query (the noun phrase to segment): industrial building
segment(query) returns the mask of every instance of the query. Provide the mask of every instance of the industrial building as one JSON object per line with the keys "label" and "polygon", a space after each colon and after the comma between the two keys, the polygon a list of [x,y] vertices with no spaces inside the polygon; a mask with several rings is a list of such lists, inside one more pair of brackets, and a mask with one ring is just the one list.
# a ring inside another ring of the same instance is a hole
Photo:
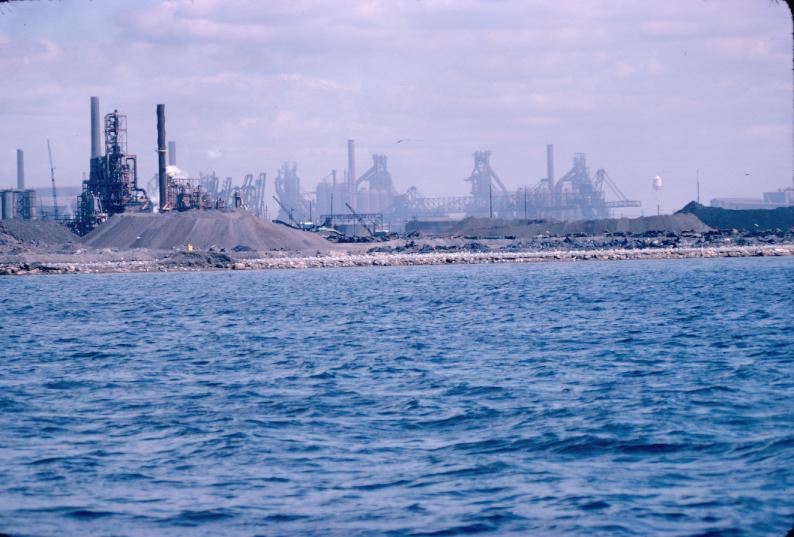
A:
{"label": "industrial building", "polygon": [[157,104],[158,173],[156,177],[157,190],[159,194],[159,212],[236,208],[244,208],[258,216],[266,216],[265,198],[266,174],[260,173],[256,180],[253,174],[246,175],[241,186],[232,187],[232,177],[227,177],[222,186],[215,172],[209,175],[200,174],[198,178],[191,178],[181,173],[177,166],[175,141],[166,142],[165,123],[165,107],[161,104]]}
{"label": "industrial building", "polygon": [[[584,153],[575,153],[571,169],[558,179],[555,178],[553,145],[547,145],[547,176],[533,186],[510,191],[493,168],[490,151],[476,151],[473,155],[474,163],[471,175],[464,180],[471,184],[469,196],[428,198],[419,196],[415,189],[409,189],[405,195],[394,198],[390,214],[403,221],[456,214],[468,216],[529,219],[550,218],[561,220],[572,220],[609,218],[611,209],[629,207],[639,207],[641,202],[627,199],[604,169],[599,169],[591,176]],[[606,199],[607,189],[615,199],[610,201]]]}
{"label": "industrial building", "polygon": [[[399,194],[388,167],[388,156],[373,153],[371,165],[360,176],[356,172],[356,154],[355,139],[347,142],[347,169],[340,178],[335,169],[321,179],[313,192],[303,192],[296,162],[286,162],[279,169],[274,181],[275,199],[279,207],[277,219],[298,227],[321,224],[351,228],[403,230],[407,222],[436,221],[467,216],[502,218],[577,220],[607,218],[613,208],[640,207],[640,202],[627,199],[603,168],[590,173],[585,154],[575,153],[570,169],[560,177],[555,177],[553,145],[547,145],[546,176],[533,186],[511,190],[495,170],[491,150],[474,151],[472,172],[463,180],[469,184],[469,195],[446,197],[424,197],[415,186]],[[83,181],[75,211],[74,228],[83,235],[114,214],[155,210],[151,194],[155,197],[160,212],[193,210],[245,208],[257,216],[268,218],[265,200],[266,173],[246,175],[240,186],[234,186],[230,176],[222,180],[214,172],[190,178],[177,169],[176,141],[166,141],[164,104],[157,104],[157,138],[158,172],[148,184],[148,193],[139,182],[137,156],[129,152],[127,141],[127,116],[117,110],[100,117],[99,97],[90,97],[91,148],[89,177]],[[36,191],[24,189],[24,157],[18,150],[18,188],[1,191],[2,218],[37,218]],[[64,218],[68,212],[57,204],[53,166],[51,162],[53,189],[51,218]]]}
{"label": "industrial building", "polygon": [[394,230],[402,230],[409,221],[416,227],[416,222],[468,216],[506,218],[574,220],[608,218],[612,209],[641,206],[640,202],[626,197],[603,168],[591,174],[584,153],[575,153],[570,171],[557,178],[554,173],[554,145],[547,145],[547,176],[532,186],[510,191],[491,164],[491,151],[481,150],[473,153],[474,161],[472,171],[465,181],[470,184],[470,193],[466,196],[438,197],[422,197],[415,186],[401,194],[396,191],[388,166],[387,155],[372,154],[372,165],[360,176],[356,176],[355,140],[347,140],[348,168],[340,182],[335,169],[320,180],[314,192],[303,192],[295,163],[284,163],[276,179],[276,200],[280,207],[278,218],[287,223],[310,222],[337,226],[355,223],[363,218],[372,226],[379,225]]}
{"label": "industrial building", "polygon": [[[335,220],[351,214],[344,209],[347,202],[360,214],[380,215],[388,227],[403,227],[408,221],[444,219],[453,216],[466,216],[533,219],[544,218],[567,220],[607,218],[613,208],[640,207],[640,202],[627,199],[603,168],[591,174],[584,153],[575,153],[570,170],[557,179],[554,173],[554,145],[547,145],[547,176],[532,187],[509,190],[491,164],[491,151],[483,150],[474,152],[472,173],[464,180],[470,184],[470,194],[466,196],[440,197],[422,197],[416,187],[412,187],[402,194],[397,193],[387,166],[387,155],[372,155],[373,165],[359,177],[355,177],[355,142],[348,140],[348,167],[344,182],[338,182],[335,170],[320,181],[314,194],[318,215],[336,215]],[[299,191],[299,182],[293,182],[282,198],[283,205],[304,216],[308,216],[305,209],[311,201],[312,193],[304,194]],[[615,199],[607,200],[607,192]]]}
{"label": "industrial building", "polygon": [[300,179],[297,173],[297,163],[284,162],[280,168],[275,180],[275,185],[276,201],[279,206],[277,218],[284,222],[308,222],[313,220],[313,205],[311,200],[304,197],[300,190]]}
{"label": "industrial building", "polygon": [[[99,97],[91,97],[91,153],[89,178],[83,181],[82,191],[78,199],[74,228],[79,234],[85,234],[112,215],[127,212],[152,212],[155,205],[146,190],[139,185],[137,156],[128,152],[127,141],[127,116],[115,110],[104,116],[104,121],[100,125]],[[233,187],[230,177],[222,185],[215,173],[192,178],[183,175],[176,166],[176,141],[166,141],[165,118],[165,106],[159,103],[156,108],[158,169],[157,175],[149,182],[149,191],[157,194],[157,203],[160,212],[179,211],[202,209],[246,208],[258,216],[266,216],[266,206],[264,202],[266,175],[261,172],[256,180],[253,174],[246,175],[241,186]],[[104,133],[104,153],[101,138]]]}
{"label": "industrial building", "polygon": [[764,192],[762,198],[713,198],[709,204],[713,207],[736,210],[773,209],[780,207],[794,206],[794,188],[791,187],[771,192]]}
{"label": "industrial building", "polygon": [[[78,200],[75,228],[78,233],[85,234],[114,214],[122,213],[129,210],[140,211],[152,211],[152,206],[145,190],[138,186],[137,157],[127,151],[127,117],[116,110],[104,116],[104,121],[100,123],[99,97],[91,97],[91,149],[89,178],[83,182],[82,191]],[[104,134],[104,154],[102,140]]]}
{"label": "industrial building", "polygon": [[37,199],[35,190],[25,188],[24,153],[22,149],[17,149],[17,188],[0,190],[0,216],[3,220],[18,219],[37,219]]}

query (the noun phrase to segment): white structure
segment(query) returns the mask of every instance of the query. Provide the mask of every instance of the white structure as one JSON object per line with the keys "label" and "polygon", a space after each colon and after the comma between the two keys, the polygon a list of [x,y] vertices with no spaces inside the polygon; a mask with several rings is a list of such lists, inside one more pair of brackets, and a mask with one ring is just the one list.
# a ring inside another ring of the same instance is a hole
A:
{"label": "white structure", "polygon": [[657,210],[657,215],[660,215],[661,201],[661,191],[663,186],[662,177],[657,174],[653,179],[652,184],[654,192],[655,190],[655,195]]}

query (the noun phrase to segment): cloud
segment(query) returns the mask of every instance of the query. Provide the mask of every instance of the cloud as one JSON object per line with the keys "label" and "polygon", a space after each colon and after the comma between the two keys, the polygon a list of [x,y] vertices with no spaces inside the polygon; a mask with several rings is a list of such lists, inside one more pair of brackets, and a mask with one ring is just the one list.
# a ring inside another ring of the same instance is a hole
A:
{"label": "cloud", "polygon": [[46,38],[30,39],[13,39],[7,36],[0,35],[0,63],[4,68],[11,69],[25,65],[52,63],[56,61],[61,57],[62,51],[61,47],[51,40]]}
{"label": "cloud", "polygon": [[[785,7],[731,0],[717,2],[614,0],[609,2],[434,0],[328,2],[324,1],[258,2],[239,0],[144,0],[122,4],[76,1],[72,3],[34,3],[0,19],[0,64],[9,75],[0,81],[0,118],[20,128],[0,134],[5,146],[38,145],[43,131],[63,146],[87,147],[86,106],[88,95],[99,94],[105,107],[121,107],[130,117],[130,143],[138,150],[143,175],[154,171],[151,134],[154,103],[167,103],[169,132],[180,143],[180,166],[194,170],[218,168],[222,175],[240,176],[254,169],[274,170],[283,159],[299,160],[303,178],[322,177],[331,168],[345,169],[344,140],[356,137],[363,167],[372,151],[392,152],[389,165],[400,190],[416,183],[425,192],[463,194],[472,150],[491,149],[503,180],[514,187],[543,175],[545,142],[557,144],[559,163],[567,163],[573,151],[587,151],[593,164],[604,166],[631,196],[648,196],[647,180],[660,168],[712,169],[727,176],[751,158],[768,182],[757,188],[771,188],[790,175],[790,157],[773,143],[791,121],[790,29]],[[75,182],[86,165],[82,149],[70,152],[58,166]],[[417,148],[395,148],[393,141],[407,136],[424,140]],[[726,180],[714,194],[729,194],[733,184]],[[12,165],[0,161],[0,173],[13,175]],[[675,174],[669,178],[668,192],[676,192],[677,186]]]}

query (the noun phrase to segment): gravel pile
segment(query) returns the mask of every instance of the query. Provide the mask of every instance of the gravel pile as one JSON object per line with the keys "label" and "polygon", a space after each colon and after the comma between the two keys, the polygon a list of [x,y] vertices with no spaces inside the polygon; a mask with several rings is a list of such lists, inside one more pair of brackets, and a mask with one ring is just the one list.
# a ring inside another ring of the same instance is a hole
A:
{"label": "gravel pile", "polygon": [[711,230],[693,214],[677,214],[634,218],[590,220],[564,222],[552,220],[507,220],[480,218],[467,218],[461,221],[451,230],[450,234],[479,237],[504,237],[531,238],[540,235],[562,236],[579,234],[594,235],[609,233],[641,234],[651,232],[659,232],[680,233],[686,231],[702,233]]}
{"label": "gravel pile", "polygon": [[693,201],[688,204],[675,214],[693,214],[709,226],[719,229],[731,229],[755,231],[780,229],[785,230],[794,227],[794,207],[781,207],[774,209],[735,210],[704,206]]}
{"label": "gravel pile", "polygon": [[200,250],[214,249],[267,251],[275,250],[324,252],[331,245],[320,236],[265,221],[245,211],[224,212],[220,211],[187,211],[164,214],[150,213],[135,213],[115,215],[83,238],[83,245],[98,248],[133,249],[145,248],[156,250],[184,249],[188,243]]}
{"label": "gravel pile", "polygon": [[75,243],[79,240],[78,236],[71,232],[68,228],[54,221],[42,220],[20,220],[0,220],[0,248],[4,250],[12,249],[50,249]]}

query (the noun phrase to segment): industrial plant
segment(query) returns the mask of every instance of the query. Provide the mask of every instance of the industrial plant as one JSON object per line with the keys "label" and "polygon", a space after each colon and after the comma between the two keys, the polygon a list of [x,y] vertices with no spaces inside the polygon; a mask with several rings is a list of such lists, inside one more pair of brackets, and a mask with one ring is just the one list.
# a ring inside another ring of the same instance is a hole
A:
{"label": "industrial plant", "polygon": [[[320,179],[313,190],[304,188],[296,162],[282,162],[273,179],[274,222],[305,231],[331,231],[341,236],[362,235],[376,236],[409,230],[432,230],[434,224],[456,221],[468,217],[508,220],[552,220],[562,222],[610,218],[613,209],[639,207],[641,202],[627,198],[603,167],[591,172],[585,153],[575,153],[568,170],[559,175],[555,173],[554,145],[546,145],[546,176],[532,186],[511,189],[497,172],[494,154],[488,150],[473,151],[471,173],[460,181],[468,184],[468,196],[424,197],[416,186],[399,191],[389,170],[387,154],[372,154],[370,164],[362,174],[357,173],[356,141],[351,139],[347,143],[347,164],[341,172],[334,169]],[[265,172],[247,174],[238,185],[228,176],[222,179],[213,171],[191,177],[177,166],[176,141],[166,141],[165,104],[156,105],[157,173],[146,182],[138,174],[138,156],[128,150],[127,115],[116,110],[101,116],[99,97],[90,97],[90,122],[91,144],[88,175],[72,203],[60,205],[51,148],[47,142],[52,190],[26,188],[24,151],[17,149],[17,188],[0,190],[0,214],[3,220],[57,220],[84,236],[116,214],[244,210],[256,217],[270,221],[266,194],[267,176]],[[792,204],[791,192],[771,193],[762,200],[740,200],[746,205],[751,201],[760,208]],[[61,188],[60,201],[75,188]],[[712,206],[723,206],[728,202],[719,199],[712,201]]]}
{"label": "industrial plant", "polygon": [[[567,171],[556,175],[554,145],[546,145],[546,176],[532,186],[511,189],[498,173],[494,154],[488,150],[473,151],[471,173],[460,181],[467,184],[468,195],[443,197],[423,197],[416,185],[400,192],[390,172],[387,154],[369,154],[370,164],[363,173],[357,173],[356,141],[350,138],[347,142],[347,163],[341,172],[333,169],[318,181],[313,189],[304,187],[297,162],[283,162],[277,170],[273,181],[274,221],[299,230],[331,232],[333,237],[371,238],[408,231],[430,231],[448,228],[450,223],[468,217],[524,221],[546,220],[563,222],[607,219],[614,209],[640,207],[640,201],[628,199],[603,167],[591,172],[585,153],[575,153]],[[157,173],[146,182],[139,176],[138,157],[128,147],[127,115],[117,110],[101,115],[99,97],[90,97],[90,147],[89,172],[75,197],[73,187],[56,188],[55,170],[50,143],[47,139],[51,189],[26,189],[24,151],[17,149],[17,188],[0,190],[0,214],[3,220],[57,220],[84,236],[116,214],[243,210],[256,217],[270,221],[266,195],[267,172],[249,173],[237,185],[229,175],[222,179],[214,170],[191,177],[177,166],[176,141],[167,141],[165,105],[156,105]],[[738,200],[748,207],[763,208],[792,204],[790,188],[778,193],[765,194],[764,200]],[[714,199],[711,206],[740,205],[738,201]],[[658,176],[653,185],[662,184]]]}
{"label": "industrial plant", "polygon": [[0,190],[0,214],[3,220],[18,219],[37,219],[37,213],[36,194],[35,190],[25,188],[24,153],[22,149],[17,149],[16,155],[17,169],[17,189],[10,189]]}
{"label": "industrial plant", "polygon": [[[347,162],[319,179],[313,189],[304,185],[298,161],[281,162],[269,186],[266,171],[246,174],[240,183],[213,170],[191,175],[178,166],[176,141],[166,139],[166,105],[156,104],[151,139],[156,140],[157,172],[147,179],[141,176],[138,156],[128,145],[128,116],[115,108],[102,116],[98,97],[91,97],[89,170],[79,186],[57,187],[52,145],[47,139],[50,188],[27,189],[23,149],[17,150],[17,188],[0,191],[0,275],[111,271],[200,270],[386,264],[500,262],[504,259],[529,259],[543,251],[543,259],[581,258],[577,252],[594,250],[611,259],[636,259],[635,250],[695,248],[684,255],[700,255],[701,250],[739,241],[744,249],[732,250],[725,255],[776,255],[792,245],[794,206],[770,210],[733,210],[703,206],[693,201],[675,214],[660,214],[662,179],[659,175],[652,180],[657,197],[656,216],[610,218],[613,209],[639,207],[641,202],[627,198],[603,167],[591,172],[585,153],[575,153],[564,173],[555,173],[554,145],[546,145],[546,175],[534,185],[516,188],[498,172],[497,155],[488,150],[473,151],[471,172],[458,183],[469,191],[466,196],[424,197],[415,185],[400,191],[389,167],[388,154],[368,154],[369,165],[359,174],[355,139],[346,140]],[[273,213],[268,210],[268,185],[272,193]]]}
{"label": "industrial plant", "polygon": [[[591,175],[584,153],[576,153],[571,169],[557,180],[554,174],[554,153],[552,144],[547,146],[547,177],[534,186],[510,191],[491,166],[491,151],[477,151],[473,153],[474,162],[471,174],[465,181],[470,183],[470,194],[466,196],[442,197],[422,197],[414,185],[401,194],[397,191],[388,168],[387,154],[373,154],[371,166],[361,175],[356,175],[355,140],[348,140],[348,167],[340,181],[336,169],[321,179],[313,192],[302,192],[295,163],[284,163],[275,184],[280,207],[279,218],[285,221],[329,222],[333,225],[350,219],[352,211],[344,210],[348,204],[366,220],[383,222],[391,229],[402,230],[407,222],[427,218],[476,216],[477,217],[573,220],[607,218],[613,208],[640,207],[640,202],[628,199],[603,168]],[[607,193],[613,194],[614,199],[608,201]]]}
{"label": "industrial plant", "polygon": [[[74,219],[69,223],[79,235],[84,235],[116,213],[153,212],[156,200],[159,212],[237,208],[248,208],[258,216],[264,216],[266,211],[264,203],[265,173],[261,174],[255,181],[252,174],[246,176],[241,186],[233,188],[230,176],[221,185],[219,179],[214,173],[193,178],[185,176],[176,165],[176,141],[166,142],[165,117],[165,106],[159,103],[156,108],[157,133],[158,173],[148,184],[149,192],[156,193],[155,199],[139,184],[137,156],[128,152],[127,141],[127,116],[115,110],[105,115],[104,121],[100,122],[99,97],[91,97],[91,153],[89,178],[83,182]],[[102,149],[100,133],[104,133],[104,153]]]}
{"label": "industrial plant", "polygon": [[[415,185],[399,192],[388,168],[388,155],[373,154],[368,168],[361,174],[357,173],[356,142],[350,138],[347,142],[347,167],[341,174],[335,169],[319,180],[314,190],[303,189],[296,162],[285,162],[279,167],[274,182],[275,220],[288,226],[311,230],[323,225],[346,233],[358,229],[373,233],[378,230],[403,231],[408,222],[471,216],[507,219],[555,219],[560,221],[607,218],[613,208],[640,207],[640,202],[628,199],[603,168],[591,173],[584,153],[574,154],[571,168],[559,177],[555,176],[554,147],[547,145],[546,177],[533,186],[511,190],[495,171],[491,150],[474,151],[472,171],[463,181],[469,183],[469,194],[464,196],[423,197]],[[235,186],[230,176],[222,180],[214,171],[191,178],[176,166],[176,141],[166,141],[165,105],[156,106],[158,172],[144,185],[138,171],[138,157],[128,149],[127,116],[115,109],[101,117],[99,97],[90,97],[91,148],[88,175],[70,212],[61,207],[59,214],[51,152],[52,207],[38,207],[36,191],[25,188],[23,150],[17,152],[17,188],[1,191],[3,219],[35,219],[39,216],[63,221],[83,236],[114,215],[122,213],[246,209],[258,217],[269,218],[265,195],[267,173],[247,174],[241,184]]]}

